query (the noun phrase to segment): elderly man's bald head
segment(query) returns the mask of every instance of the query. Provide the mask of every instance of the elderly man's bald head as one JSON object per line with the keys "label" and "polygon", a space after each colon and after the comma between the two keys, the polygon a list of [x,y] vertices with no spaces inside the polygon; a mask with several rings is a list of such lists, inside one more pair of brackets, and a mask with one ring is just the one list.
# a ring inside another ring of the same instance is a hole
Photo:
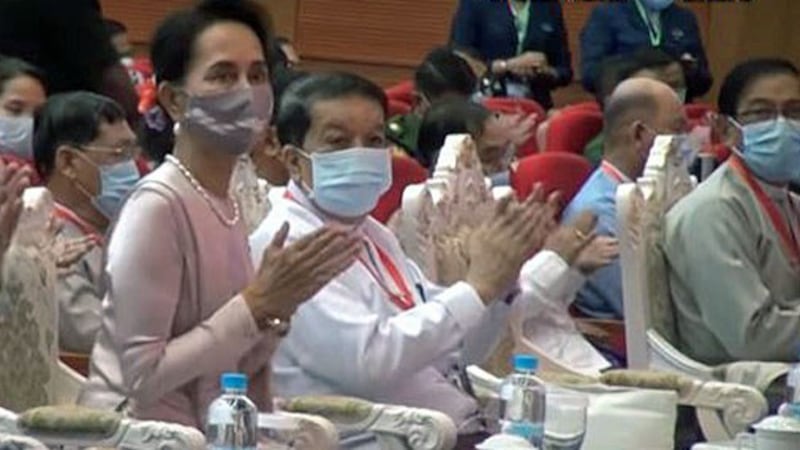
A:
{"label": "elderly man's bald head", "polygon": [[619,159],[627,159],[632,167],[634,161],[641,162],[642,167],[656,134],[678,134],[686,131],[687,123],[682,103],[675,91],[668,85],[650,78],[635,77],[626,80],[618,85],[605,104],[604,117],[605,151],[607,157],[614,155]]}

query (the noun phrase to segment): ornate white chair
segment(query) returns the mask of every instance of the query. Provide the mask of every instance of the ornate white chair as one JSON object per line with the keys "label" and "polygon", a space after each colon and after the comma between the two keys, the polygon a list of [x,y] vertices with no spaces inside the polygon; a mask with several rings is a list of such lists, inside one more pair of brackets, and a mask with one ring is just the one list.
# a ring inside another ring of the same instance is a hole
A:
{"label": "ornate white chair", "polygon": [[[682,143],[679,137],[659,136],[654,143],[643,176],[634,183],[619,185],[617,192],[617,210],[623,279],[626,338],[628,364],[631,369],[664,371],[682,374],[697,380],[691,389],[685,388],[694,405],[706,438],[718,440],[729,439],[768,412],[766,400],[759,390],[742,384],[724,383],[720,381],[746,382],[747,375],[734,377],[733,373],[768,374],[756,378],[774,380],[782,371],[783,365],[756,363],[739,363],[721,368],[714,368],[688,358],[671,344],[677,341],[674,314],[668,284],[666,263],[661,247],[664,217],[673,205],[692,190],[696,183],[689,175],[680,151]],[[759,389],[763,390],[768,386],[760,384]]]}
{"label": "ornate white chair", "polygon": [[310,414],[324,417],[335,424],[341,438],[346,440],[348,436],[362,435],[367,432],[374,434],[383,450],[445,450],[453,448],[456,442],[457,430],[451,419],[442,413],[430,410],[372,403],[353,398],[330,396],[309,396],[293,398],[284,404],[283,408],[290,412]]}
{"label": "ornate white chair", "polygon": [[[18,229],[5,256],[0,293],[0,426],[0,432],[24,441],[26,436],[48,445],[72,445],[102,447],[183,449],[204,448],[205,442],[202,434],[195,429],[169,423],[128,419],[109,412],[76,407],[75,403],[85,379],[60,361],[58,350],[58,309],[54,295],[58,246],[53,240],[49,224],[53,208],[53,199],[45,188],[31,188],[23,196],[24,208]],[[436,413],[386,405],[375,405],[357,400],[347,400],[369,408],[371,413],[361,424],[365,429],[379,433],[386,441],[395,443],[394,448],[429,449],[448,448],[451,427],[455,436],[454,426]],[[338,449],[338,434],[357,429],[358,424],[344,414],[332,414],[334,421],[344,418],[343,422],[335,424],[319,415],[280,411],[272,414],[259,414],[260,432],[274,435],[284,441],[293,443],[294,448],[310,450]],[[314,397],[309,397],[301,404],[314,405]],[[430,442],[441,442],[443,446],[426,446]],[[330,402],[324,398],[318,401],[324,405]]]}

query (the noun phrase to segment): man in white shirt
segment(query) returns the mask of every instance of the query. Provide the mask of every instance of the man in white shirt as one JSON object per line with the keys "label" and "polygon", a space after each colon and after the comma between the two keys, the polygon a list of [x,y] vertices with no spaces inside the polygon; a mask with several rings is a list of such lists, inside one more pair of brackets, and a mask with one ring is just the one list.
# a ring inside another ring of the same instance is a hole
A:
{"label": "man in white shirt", "polygon": [[[332,394],[353,395],[374,401],[434,409],[448,414],[459,427],[461,436],[482,431],[476,400],[452,382],[468,364],[482,362],[493,349],[505,326],[521,266],[539,250],[554,227],[555,198],[544,203],[540,190],[522,205],[505,198],[487,223],[475,231],[465,248],[469,263],[464,280],[446,288],[432,285],[404,254],[392,232],[367,215],[391,183],[390,157],[384,132],[386,99],[381,89],[365,79],[349,74],[315,74],[292,85],[281,102],[277,123],[279,139],[283,143],[282,156],[293,177],[285,195],[251,236],[251,251],[256,260],[285,222],[290,224],[290,242],[330,222],[356,230],[364,236],[364,251],[357,262],[324,288],[293,315],[291,332],[283,341],[273,361],[276,394],[288,397],[305,394]],[[546,285],[565,284],[574,271],[569,267],[592,238],[573,229],[547,241],[558,245],[562,257],[551,251],[540,251],[536,267],[548,271]],[[532,290],[542,284],[535,280],[521,280]]]}

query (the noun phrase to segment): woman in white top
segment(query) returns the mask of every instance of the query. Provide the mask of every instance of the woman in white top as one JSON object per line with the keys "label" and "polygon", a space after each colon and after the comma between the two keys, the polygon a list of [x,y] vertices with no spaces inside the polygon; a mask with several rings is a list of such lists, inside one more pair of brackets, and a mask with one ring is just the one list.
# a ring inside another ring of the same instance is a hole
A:
{"label": "woman in white top", "polygon": [[108,244],[106,258],[107,293],[103,302],[103,323],[92,354],[90,379],[81,401],[85,404],[125,409],[138,418],[165,420],[202,428],[208,403],[219,394],[219,374],[228,371],[244,372],[250,377],[249,394],[261,411],[271,409],[269,386],[271,356],[296,307],[354,261],[355,241],[346,232],[324,229],[283,249],[288,228],[284,226],[270,245],[254,276],[244,225],[238,204],[229,196],[229,181],[238,156],[250,149],[269,122],[272,106],[266,55],[267,33],[260,22],[258,9],[248,2],[207,0],[192,9],[174,14],[161,24],[152,43],[152,58],[159,87],[159,103],[175,124],[175,155],[140,183],[124,205]]}

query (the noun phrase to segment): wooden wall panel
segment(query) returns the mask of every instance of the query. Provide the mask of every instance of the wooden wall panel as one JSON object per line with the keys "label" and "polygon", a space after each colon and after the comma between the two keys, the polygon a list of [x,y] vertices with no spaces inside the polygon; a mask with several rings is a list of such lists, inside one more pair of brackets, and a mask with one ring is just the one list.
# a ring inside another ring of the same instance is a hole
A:
{"label": "wooden wall panel", "polygon": [[456,4],[454,0],[300,0],[298,14],[296,41],[303,57],[327,60],[406,66],[416,65],[428,50],[447,41],[450,21]]}
{"label": "wooden wall panel", "polygon": [[100,0],[104,16],[123,22],[128,27],[130,40],[136,44],[145,44],[149,41],[156,26],[171,12],[188,6],[195,3],[191,0]]}

